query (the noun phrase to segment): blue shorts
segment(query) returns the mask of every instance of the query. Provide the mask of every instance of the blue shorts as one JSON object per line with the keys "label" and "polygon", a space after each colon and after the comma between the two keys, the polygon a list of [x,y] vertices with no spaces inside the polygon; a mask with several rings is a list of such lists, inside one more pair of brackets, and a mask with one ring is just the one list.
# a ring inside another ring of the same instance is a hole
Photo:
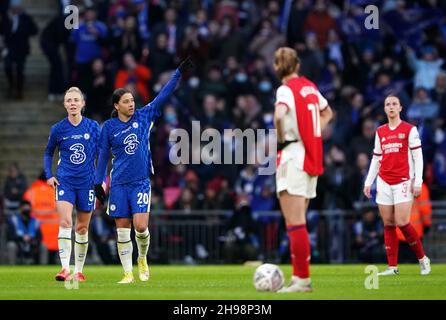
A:
{"label": "blue shorts", "polygon": [[66,201],[70,203],[80,211],[90,212],[94,210],[95,202],[95,196],[93,188],[89,189],[80,189],[74,188],[68,185],[69,184],[60,183],[60,185],[56,186],[56,201]]}
{"label": "blue shorts", "polygon": [[151,191],[150,180],[145,179],[129,183],[117,185],[111,187],[107,211],[110,217],[117,218],[127,218],[131,219],[135,213],[147,213],[150,211]]}

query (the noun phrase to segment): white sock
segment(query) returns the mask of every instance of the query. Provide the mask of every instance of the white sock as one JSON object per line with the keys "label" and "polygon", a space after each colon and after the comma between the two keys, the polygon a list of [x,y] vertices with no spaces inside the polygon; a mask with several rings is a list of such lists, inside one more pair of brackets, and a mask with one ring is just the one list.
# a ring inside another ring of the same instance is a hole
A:
{"label": "white sock", "polygon": [[127,272],[132,272],[132,259],[133,247],[130,236],[131,230],[130,228],[117,228],[118,240],[117,245],[119,257],[125,273],[129,273]]}
{"label": "white sock", "polygon": [[297,276],[293,275],[292,277],[292,281],[295,282],[297,282],[299,285],[306,286],[311,284],[311,279],[309,278],[300,278]]}
{"label": "white sock", "polygon": [[88,231],[87,233],[82,235],[76,232],[75,235],[75,269],[75,273],[81,272],[82,274],[83,267],[85,262],[88,249]]}
{"label": "white sock", "polygon": [[148,228],[143,232],[141,233],[135,230],[137,246],[138,248],[139,257],[146,257],[149,248],[150,242],[150,234]]}
{"label": "white sock", "polygon": [[61,263],[63,268],[70,270],[70,262],[72,246],[71,239],[71,234],[72,230],[71,228],[67,228],[59,227],[58,239],[59,255]]}

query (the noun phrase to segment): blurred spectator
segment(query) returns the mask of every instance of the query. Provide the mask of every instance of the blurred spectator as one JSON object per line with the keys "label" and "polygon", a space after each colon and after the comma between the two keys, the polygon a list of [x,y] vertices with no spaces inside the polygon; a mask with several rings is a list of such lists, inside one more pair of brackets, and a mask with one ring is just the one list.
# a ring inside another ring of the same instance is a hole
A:
{"label": "blurred spectator", "polygon": [[217,28],[217,32],[216,39],[213,39],[213,49],[214,54],[219,61],[223,63],[231,56],[235,57],[237,61],[241,61],[244,57],[246,49],[246,45],[245,40],[242,33],[238,29],[236,25],[234,20],[229,16],[224,16],[220,24]]}
{"label": "blurred spectator", "polygon": [[133,87],[136,92],[135,100],[140,103],[136,105],[147,104],[150,100],[150,93],[148,87],[148,82],[152,77],[151,70],[147,67],[143,65],[136,62],[134,56],[129,52],[123,55],[123,66],[118,72],[115,79],[115,89],[120,88]]}
{"label": "blurred spectator", "polygon": [[81,90],[85,90],[88,86],[88,82],[91,77],[91,65],[94,60],[101,57],[102,54],[101,49],[101,45],[103,45],[106,40],[107,34],[107,26],[103,23],[96,20],[96,11],[92,8],[87,8],[83,16],[83,20],[79,25],[79,29],[74,29],[71,35],[71,40],[76,46],[75,60],[77,76],[76,81]]}
{"label": "blurred spectator", "polygon": [[445,193],[444,195],[444,190],[446,187],[446,138],[445,137],[441,143],[438,146],[434,156],[433,165],[434,183],[436,188],[442,200],[446,200]]}
{"label": "blurred spectator", "polygon": [[54,188],[50,186],[46,183],[46,179],[44,171],[42,171],[38,178],[32,183],[23,196],[23,200],[27,201],[31,203],[31,217],[38,219],[40,226],[40,231],[42,235],[42,242],[46,249],[44,253],[45,256],[40,263],[47,264],[56,264],[56,259],[58,252],[59,215],[56,210],[56,203],[54,195]]}
{"label": "blurred spectator", "polygon": [[100,58],[93,60],[92,67],[92,76],[88,84],[88,88],[86,90],[87,102],[87,106],[85,110],[85,116],[97,119],[102,122],[108,119],[112,110],[111,102],[109,98],[113,90],[113,85],[111,82],[111,78],[109,74],[105,69],[104,62]]}
{"label": "blurred spectator", "polygon": [[38,264],[40,260],[40,246],[41,238],[39,221],[35,218],[31,216],[31,203],[27,201],[22,201],[18,211],[7,218],[7,248],[8,264],[15,264],[19,263],[28,264]]}
{"label": "blurred spectator", "polygon": [[[276,205],[276,200],[277,198],[275,190],[275,179],[274,175],[257,175],[254,181],[254,189],[252,195],[251,203],[251,207],[253,211],[269,211],[274,209]],[[255,169],[258,170],[258,168]]]}
{"label": "blurred spectator", "polygon": [[122,61],[123,56],[126,52],[130,52],[136,57],[136,61],[142,59],[142,47],[143,45],[142,40],[137,30],[137,22],[135,16],[127,16],[125,18],[121,32],[116,32],[113,36],[111,45],[113,49],[113,57],[112,57],[114,61]]}
{"label": "blurred spectator", "polygon": [[343,71],[345,66],[345,62],[348,56],[348,45],[342,42],[339,35],[335,29],[330,29],[328,33],[327,45],[325,50],[326,60],[335,61],[336,65],[339,70]]}
{"label": "blurred spectator", "polygon": [[370,209],[366,209],[362,214],[361,220],[355,223],[353,227],[354,242],[353,247],[358,250],[358,256],[361,262],[368,263],[375,263],[382,262],[385,255],[383,244],[383,227],[381,222],[374,210]]}
{"label": "blurred spectator", "polygon": [[435,86],[432,92],[432,97],[434,102],[438,103],[438,104],[440,108],[440,115],[442,115],[444,121],[445,119],[446,121],[445,117],[446,113],[445,114],[446,108],[446,72],[442,70],[437,75],[435,83]]}
{"label": "blurred spectator", "polygon": [[6,178],[4,188],[4,209],[6,215],[18,210],[22,197],[27,187],[27,181],[25,175],[21,172],[17,163],[13,163],[9,168]]}
{"label": "blurred spectator", "polygon": [[320,79],[321,73],[324,63],[323,51],[321,51],[320,47],[317,41],[316,34],[311,32],[305,34],[304,41],[296,43],[295,48],[297,50],[300,61],[300,70],[299,74],[306,77],[310,80],[317,83]]}
{"label": "blurred spectator", "polygon": [[251,260],[257,260],[258,258],[260,247],[259,237],[260,233],[259,226],[252,216],[251,209],[248,203],[242,202],[237,210],[233,214],[229,220],[227,226],[227,230],[224,239],[224,250],[227,263],[242,263]]}
{"label": "blurred spectator", "polygon": [[302,40],[304,24],[306,20],[306,18],[309,13],[311,9],[311,0],[299,0],[297,1],[293,1],[291,10],[288,22],[287,37],[287,42],[292,45],[296,43],[298,40]]}
{"label": "blurred spectator", "polygon": [[430,46],[424,46],[421,50],[421,57],[419,60],[416,56],[414,51],[410,47],[406,46],[406,53],[409,64],[415,73],[414,82],[414,87],[416,88],[423,87],[428,90],[433,89],[435,85],[435,81],[436,77],[439,72],[444,60],[437,56],[437,51],[434,47]]}
{"label": "blurred spectator", "polygon": [[356,158],[359,153],[363,153],[367,154],[371,158],[373,151],[374,147],[376,127],[375,123],[370,117],[364,120],[362,127],[362,131],[360,136],[355,136],[352,140],[350,146],[351,154],[350,159],[352,160],[356,159]]}
{"label": "blurred spectator", "polygon": [[351,197],[353,204],[357,201],[362,202],[369,202],[374,203],[376,196],[376,183],[373,184],[371,189],[372,197],[370,200],[365,197],[363,193],[364,184],[368,173],[370,162],[369,153],[365,153],[361,152],[362,153],[358,153],[356,158],[355,163],[349,184],[351,188]]}
{"label": "blurred spectator", "polygon": [[274,70],[272,65],[273,61],[274,51],[285,44],[285,37],[281,34],[277,30],[270,19],[263,19],[257,32],[254,36],[250,44],[249,49],[251,53],[261,56],[266,62],[272,72]]}
{"label": "blurred spectator", "polygon": [[155,38],[161,33],[167,34],[167,47],[166,45],[167,51],[171,54],[176,54],[178,48],[184,36],[183,32],[183,28],[180,27],[177,22],[177,13],[174,8],[168,8],[164,14],[164,21],[159,23],[153,27],[153,33]]}
{"label": "blurred spectator", "polygon": [[432,101],[426,88],[419,87],[415,89],[415,96],[412,104],[408,107],[407,116],[409,120],[414,120],[418,121],[431,120],[437,117],[439,111],[439,107],[437,103]]}
{"label": "blurred spectator", "polygon": [[[189,56],[190,56],[193,61],[203,61],[207,58],[208,54],[208,43],[205,37],[201,36],[200,33],[199,26],[195,23],[187,26],[185,32],[184,38],[180,44],[178,52],[178,56],[184,59]],[[204,66],[201,64],[197,64],[197,70],[199,75]]]}
{"label": "blurred spectator", "polygon": [[325,190],[324,203],[324,208],[329,210],[332,209],[352,209],[351,188],[346,186],[351,179],[352,170],[346,161],[346,156],[344,151],[340,146],[332,145],[325,158],[325,169],[324,176],[321,176],[321,182]]}
{"label": "blurred spectator", "polygon": [[[66,88],[67,78],[65,75],[65,68],[60,51],[60,46],[67,46],[70,35],[70,30],[64,27],[65,16],[59,14],[49,21],[43,30],[40,36],[40,45],[50,65],[49,81],[48,86],[48,101],[63,101],[63,94]],[[67,64],[69,61],[69,57],[67,57]]]}
{"label": "blurred spectator", "polygon": [[220,181],[217,179],[213,179],[212,181],[208,182],[205,188],[204,197],[201,209],[206,210],[221,210],[221,204],[217,195],[218,195],[219,191],[221,187],[220,185]]}
{"label": "blurred spectator", "polygon": [[214,94],[205,94],[203,101],[203,106],[202,115],[200,118],[200,124],[204,131],[204,128],[212,128],[216,129],[220,131],[223,129],[223,122],[224,120],[222,112],[220,112],[219,107],[219,102]]}
{"label": "blurred spectator", "polygon": [[238,196],[243,195],[245,195],[251,197],[254,191],[254,182],[257,176],[257,174],[256,169],[254,165],[248,165],[243,169],[241,171],[239,177],[235,185],[235,190]]}
{"label": "blurred spectator", "polygon": [[182,210],[186,212],[190,212],[190,211],[199,209],[200,205],[198,200],[192,189],[188,187],[187,187],[183,189],[179,199],[175,203],[173,207],[174,210]]}
{"label": "blurred spectator", "polygon": [[217,98],[225,98],[228,90],[222,76],[222,72],[221,68],[217,65],[210,65],[207,71],[207,74],[204,80],[200,86],[199,98],[203,99],[207,95],[213,95]]}
{"label": "blurred spectator", "polygon": [[26,59],[30,52],[29,38],[38,34],[38,28],[31,16],[24,11],[21,0],[11,0],[10,5],[10,15],[2,18],[0,28],[0,34],[4,39],[5,51],[2,52],[4,59],[4,67],[7,79],[8,85],[6,93],[8,98],[23,99],[23,93],[25,78],[24,74]]}
{"label": "blurred spectator", "polygon": [[332,29],[336,30],[337,26],[336,21],[330,14],[327,9],[327,6],[325,0],[317,0],[311,13],[306,17],[304,25],[304,33],[313,32],[316,34],[318,45],[323,49],[325,49],[327,43],[329,31]]}
{"label": "blurred spectator", "polygon": [[175,55],[170,53],[167,48],[167,34],[162,32],[158,34],[157,33],[155,43],[153,47],[150,51],[148,63],[149,66],[153,72],[153,78],[157,79],[160,74],[165,71],[174,69],[175,65],[174,58],[175,60]]}
{"label": "blurred spectator", "polygon": [[106,265],[118,263],[118,259],[116,251],[116,233],[113,220],[106,214],[99,210],[92,215],[91,224],[91,236],[96,250],[100,258],[102,263]]}

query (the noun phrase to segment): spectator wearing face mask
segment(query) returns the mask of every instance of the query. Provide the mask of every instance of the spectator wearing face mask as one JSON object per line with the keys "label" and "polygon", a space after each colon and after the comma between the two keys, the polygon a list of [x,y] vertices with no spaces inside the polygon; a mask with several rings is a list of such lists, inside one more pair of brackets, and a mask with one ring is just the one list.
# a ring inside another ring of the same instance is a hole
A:
{"label": "spectator wearing face mask", "polygon": [[41,238],[39,221],[35,218],[31,216],[31,203],[28,201],[22,201],[19,209],[20,210],[7,218],[7,249],[8,263],[10,264],[23,263],[28,264],[32,263],[37,264],[39,263],[39,256],[40,250],[39,250]]}

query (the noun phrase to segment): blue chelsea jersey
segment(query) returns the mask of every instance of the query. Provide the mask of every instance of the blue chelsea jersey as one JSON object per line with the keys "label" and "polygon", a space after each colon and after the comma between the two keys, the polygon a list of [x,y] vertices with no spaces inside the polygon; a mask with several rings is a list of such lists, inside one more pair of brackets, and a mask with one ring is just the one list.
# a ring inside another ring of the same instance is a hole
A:
{"label": "blue chelsea jersey", "polygon": [[155,121],[160,115],[160,108],[166,102],[176,86],[181,74],[178,69],[169,81],[154,100],[145,106],[136,110],[132,117],[126,123],[116,117],[108,120],[104,123],[99,140],[100,147],[98,164],[96,172],[95,184],[100,184],[104,179],[109,156],[110,148],[113,157],[112,162],[112,169],[110,174],[111,186],[115,185],[124,184],[139,180],[148,179],[153,171],[149,142],[150,132]]}
{"label": "blue chelsea jersey", "polygon": [[51,165],[54,152],[57,147],[59,151],[59,158],[56,177],[60,183],[68,184],[74,188],[80,188],[84,189],[91,188],[94,181],[95,161],[98,151],[98,142],[100,130],[100,125],[95,121],[82,116],[81,122],[76,126],[70,123],[68,118],[63,119],[52,127],[44,156],[45,172],[47,180],[53,176]]}
{"label": "blue chelsea jersey", "polygon": [[148,109],[151,107],[146,107],[141,109],[137,109],[132,117],[128,122],[124,122],[117,118],[111,119],[105,122],[101,134],[101,148],[106,147],[111,148],[113,157],[112,164],[112,170],[110,175],[111,185],[128,183],[134,181],[148,178],[151,172],[153,172],[149,142],[150,130],[157,115],[151,113]]}

